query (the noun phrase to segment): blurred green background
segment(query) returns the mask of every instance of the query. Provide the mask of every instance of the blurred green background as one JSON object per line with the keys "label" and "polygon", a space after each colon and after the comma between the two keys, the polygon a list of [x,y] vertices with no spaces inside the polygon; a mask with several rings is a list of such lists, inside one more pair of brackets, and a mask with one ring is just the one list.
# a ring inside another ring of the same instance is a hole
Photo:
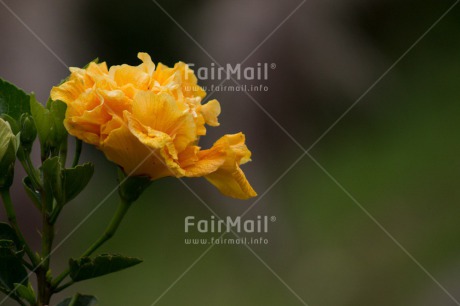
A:
{"label": "blurred green background", "polygon": [[[253,219],[259,215],[276,216],[276,222],[270,224],[269,245],[251,246],[266,266],[244,246],[215,246],[190,268],[209,246],[184,245],[184,238],[195,237],[184,233],[184,217],[210,218],[211,213],[179,180],[170,178],[156,181],[130,211],[119,232],[101,251],[119,253],[143,258],[145,262],[131,269],[76,285],[57,297],[54,302],[77,291],[97,295],[101,305],[233,305],[303,305],[291,290],[309,305],[458,305],[447,293],[460,301],[460,146],[459,142],[460,120],[460,7],[456,7],[310,151],[312,155],[343,188],[345,192],[306,155],[275,185],[271,185],[302,155],[302,150],[243,92],[218,92],[212,95],[222,103],[221,126],[210,131],[201,144],[207,148],[222,134],[244,131],[254,160],[242,168],[261,197],[247,217]],[[249,93],[306,149],[411,46],[454,2],[450,1],[307,1],[248,59],[246,66],[264,62],[277,64],[266,82],[269,92]],[[149,51],[154,61],[171,65],[178,60],[209,67],[212,61],[154,2],[147,0],[120,1],[42,2],[3,0],[42,41],[43,45],[4,6],[0,5],[0,76],[38,95],[44,102],[51,87],[69,73],[48,49],[52,50],[66,65],[81,66],[97,56],[110,65],[124,63],[137,64],[137,51]],[[299,5],[300,1],[182,1],[159,2],[168,13],[221,64],[238,63],[249,54]],[[89,188],[64,210],[56,242],[62,241],[116,186],[116,169],[95,149],[84,146],[84,160],[96,163],[96,173]],[[68,257],[77,256],[102,233],[116,207],[117,197],[114,193],[57,249],[53,262],[56,272],[64,268]],[[221,217],[241,215],[254,201],[239,201],[224,198],[202,178],[184,181]],[[29,239],[38,247],[39,220],[17,184],[16,198],[21,222]],[[358,205],[366,209],[423,268],[419,267]],[[219,84],[214,81],[203,81],[204,85]]]}

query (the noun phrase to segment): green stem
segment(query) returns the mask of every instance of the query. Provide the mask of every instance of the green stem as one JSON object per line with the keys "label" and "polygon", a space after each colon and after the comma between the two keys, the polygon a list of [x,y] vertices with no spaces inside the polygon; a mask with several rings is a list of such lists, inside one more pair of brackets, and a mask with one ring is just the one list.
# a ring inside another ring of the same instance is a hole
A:
{"label": "green stem", "polygon": [[25,171],[31,180],[32,183],[34,187],[39,192],[42,188],[39,177],[35,168],[30,158],[30,154],[25,153],[25,154],[24,158],[20,159],[20,161]]}
{"label": "green stem", "polygon": [[57,207],[56,207],[51,214],[49,220],[51,224],[55,224],[59,215],[62,210],[63,206],[62,205]]}
{"label": "green stem", "polygon": [[59,156],[62,162],[63,167],[65,167],[67,159],[68,143],[66,137],[65,141],[62,142],[59,149]]}
{"label": "green stem", "polygon": [[[102,236],[87,249],[80,257],[87,257],[93,254],[96,250],[113,237],[126,214],[131,205],[131,202],[121,199],[119,206],[110,223],[104,232]],[[56,278],[52,283],[53,288],[58,288],[58,285],[69,275],[70,271],[69,268],[62,273],[58,276]]]}
{"label": "green stem", "polygon": [[75,137],[76,142],[75,143],[75,151],[74,158],[72,164],[72,168],[76,167],[78,165],[82,150],[82,142],[80,139],[76,138]]}
{"label": "green stem", "polygon": [[113,237],[126,214],[132,203],[125,201],[122,199],[118,208],[109,225],[106,229],[103,235],[91,246],[85,251],[81,257],[86,257],[91,255],[100,247],[106,242]]}
{"label": "green stem", "polygon": [[30,175],[32,180],[36,185],[36,189],[40,191],[41,187],[40,179],[34,166],[32,160],[31,162],[30,154],[27,154],[25,160],[27,165],[29,169],[28,175]]}
{"label": "green stem", "polygon": [[42,244],[41,265],[37,271],[38,293],[38,305],[41,306],[49,305],[50,300],[53,293],[53,288],[51,284],[51,280],[49,279],[48,274],[50,270],[50,260],[52,245],[54,238],[55,232],[54,225],[51,221],[45,205],[46,201],[46,197],[45,193],[42,193]]}
{"label": "green stem", "polygon": [[76,293],[72,298],[70,302],[69,301],[69,306],[74,306],[78,305],[78,301],[81,296],[79,293]]}
{"label": "green stem", "polygon": [[72,281],[70,281],[62,285],[57,287],[57,288],[52,291],[55,293],[57,293],[65,289],[74,284],[74,282]]}
{"label": "green stem", "polygon": [[38,306],[45,306],[49,305],[50,300],[53,293],[53,288],[50,280],[48,276],[50,269],[50,255],[53,237],[54,237],[54,227],[46,222],[43,226],[42,241],[42,260],[41,265],[37,270],[38,296]]}
{"label": "green stem", "polygon": [[53,293],[51,285],[47,279],[47,271],[49,271],[40,266],[36,273],[37,275],[38,298],[36,306],[48,306],[51,298],[51,296]]}
{"label": "green stem", "polygon": [[23,259],[22,260],[23,265],[27,267],[31,272],[32,270],[33,272],[34,268],[30,263]]}
{"label": "green stem", "polygon": [[46,213],[43,217],[42,241],[42,257],[43,265],[46,269],[46,271],[49,267],[51,250],[52,249],[52,245],[54,238],[54,225],[50,222],[49,218]]}
{"label": "green stem", "polygon": [[23,246],[26,253],[34,266],[38,266],[39,260],[34,253],[27,243],[18,225],[16,216],[14,208],[12,202],[9,190],[2,190],[0,192],[9,222],[11,226],[15,232],[17,237],[19,241]]}

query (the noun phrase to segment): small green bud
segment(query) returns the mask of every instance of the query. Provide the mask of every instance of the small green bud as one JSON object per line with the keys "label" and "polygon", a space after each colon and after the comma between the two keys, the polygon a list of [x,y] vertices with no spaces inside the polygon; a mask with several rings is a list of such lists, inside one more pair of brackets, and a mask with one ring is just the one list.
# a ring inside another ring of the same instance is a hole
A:
{"label": "small green bud", "polygon": [[10,124],[4,120],[0,118],[0,191],[8,188],[12,185],[14,174],[14,166],[16,159],[16,153],[18,149],[19,141],[19,137],[14,135],[11,128]]}
{"label": "small green bud", "polygon": [[0,115],[0,119],[2,119],[8,123],[9,124],[12,131],[15,135],[19,133],[20,132],[20,128],[18,123],[15,119],[8,115],[8,114],[5,113]]}
{"label": "small green bud", "polygon": [[34,95],[30,95],[30,103],[31,113],[33,117],[41,146],[42,161],[50,157],[59,155],[62,146],[64,146],[67,141],[67,131],[64,126],[63,123],[65,117],[66,107],[65,103],[58,101],[49,102],[49,108],[45,108],[42,104],[37,101]]}
{"label": "small green bud", "polygon": [[20,117],[21,129],[20,140],[21,144],[26,151],[30,152],[30,151],[35,140],[37,136],[37,131],[33,117],[30,115],[25,113]]}

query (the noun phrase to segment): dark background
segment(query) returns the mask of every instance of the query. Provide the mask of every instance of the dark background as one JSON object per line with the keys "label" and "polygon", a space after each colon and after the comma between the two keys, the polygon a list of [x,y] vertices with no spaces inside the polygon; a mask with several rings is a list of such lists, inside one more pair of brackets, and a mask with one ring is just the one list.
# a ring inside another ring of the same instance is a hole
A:
{"label": "dark background", "polygon": [[[101,250],[144,258],[144,263],[132,269],[82,283],[64,292],[62,298],[77,291],[96,295],[102,305],[150,305],[159,299],[157,305],[303,305],[291,290],[310,305],[458,305],[448,294],[460,301],[460,188],[459,136],[460,120],[460,7],[456,7],[443,19],[377,84],[364,96],[369,87],[455,2],[451,1],[330,1],[308,0],[247,59],[247,66],[268,62],[277,64],[266,82],[269,92],[249,93],[305,150],[315,143],[310,153],[321,167],[306,155],[276,184],[272,185],[304,152],[245,92],[218,92],[212,95],[222,104],[221,127],[211,129],[200,144],[207,148],[224,133],[245,132],[254,160],[242,168],[260,196],[247,218],[255,218],[259,215],[276,216],[276,223],[270,224],[269,245],[251,247],[267,266],[244,246],[215,246],[185,274],[184,273],[208,247],[184,245],[184,218],[190,215],[209,220],[211,213],[178,179],[169,178],[156,181],[131,210],[117,235]],[[292,0],[161,1],[160,5],[200,44],[202,49],[151,0],[51,1],[21,1],[3,0],[12,13],[0,2],[0,76],[37,95],[44,103],[51,88],[69,73],[65,66],[82,66],[97,56],[109,64],[137,64],[137,51],[149,52],[154,61],[171,65],[180,60],[209,68],[212,61],[206,51],[222,65],[238,63],[254,50],[301,2]],[[89,188],[63,211],[56,242],[60,243],[116,186],[116,169],[94,148],[85,145],[83,159],[96,163],[96,173]],[[56,251],[53,261],[55,272],[64,269],[67,257],[78,256],[103,230],[116,207],[117,197],[115,192]],[[255,201],[239,201],[225,198],[203,179],[184,180],[220,217],[239,216]],[[33,245],[39,248],[39,218],[21,191],[18,177],[14,195],[21,224]],[[360,102],[323,138],[315,144],[317,139],[361,96]],[[219,84],[208,80],[203,85]]]}

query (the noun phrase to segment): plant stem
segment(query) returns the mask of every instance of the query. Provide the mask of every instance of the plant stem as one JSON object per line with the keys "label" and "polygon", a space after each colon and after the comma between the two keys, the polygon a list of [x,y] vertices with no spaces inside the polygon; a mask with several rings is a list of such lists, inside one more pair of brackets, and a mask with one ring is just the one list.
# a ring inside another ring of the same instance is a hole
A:
{"label": "plant stem", "polygon": [[46,197],[45,193],[42,193],[42,245],[41,264],[37,270],[38,294],[38,306],[42,306],[49,305],[50,300],[53,293],[51,282],[51,280],[48,274],[50,270],[50,260],[52,245],[54,238],[55,232],[54,225],[51,221],[45,204],[46,202]]}
{"label": "plant stem", "polygon": [[53,290],[54,293],[57,293],[61,291],[74,284],[74,282],[72,281],[70,281],[60,286]]}
{"label": "plant stem", "polygon": [[61,206],[57,207],[57,208],[53,210],[52,214],[51,214],[49,219],[51,223],[51,224],[55,224],[59,215],[62,210],[62,208],[64,207]]}
{"label": "plant stem", "polygon": [[80,139],[76,138],[75,139],[75,149],[74,158],[72,164],[72,168],[77,166],[79,162],[80,157],[82,149],[82,142]]}
{"label": "plant stem", "polygon": [[23,159],[19,159],[25,171],[29,177],[34,187],[39,192],[42,188],[39,177],[38,176],[34,166],[30,158],[30,155],[26,153]]}
{"label": "plant stem", "polygon": [[121,199],[119,206],[109,225],[106,229],[103,235],[91,246],[83,253],[82,257],[86,257],[91,255],[101,246],[106,242],[113,237],[126,214],[132,203],[130,203]]}
{"label": "plant stem", "polygon": [[25,267],[26,267],[31,271],[35,270],[34,269],[34,267],[28,262],[24,259],[22,259],[22,262]]}
{"label": "plant stem", "polygon": [[59,149],[59,156],[62,162],[63,167],[65,167],[66,162],[67,158],[68,145],[68,141],[66,137],[65,141],[62,142]]}
{"label": "plant stem", "polygon": [[69,301],[69,306],[74,306],[78,305],[78,301],[81,296],[79,293],[76,293],[72,298],[70,302]]}
{"label": "plant stem", "polygon": [[51,282],[48,276],[50,269],[50,259],[52,244],[54,237],[54,226],[50,222],[48,216],[46,212],[44,212],[43,217],[42,242],[42,259],[40,267],[37,270],[38,294],[38,305],[40,306],[49,305],[50,300],[53,293]]}
{"label": "plant stem", "polygon": [[[131,205],[131,202],[127,201],[122,198],[119,205],[117,210],[112,218],[112,219],[108,226],[101,237],[88,248],[80,257],[87,257],[91,255],[100,247],[106,242],[113,237],[126,214]],[[62,273],[52,282],[53,288],[58,288],[58,285],[69,275],[70,271],[69,268]]]}
{"label": "plant stem", "polygon": [[37,172],[30,157],[30,154],[26,154],[25,162],[29,170],[27,173],[31,176],[31,180],[36,184],[36,189],[39,190],[41,189],[41,185],[39,177],[37,176]]}
{"label": "plant stem", "polygon": [[51,250],[53,241],[54,239],[54,225],[50,222],[49,217],[45,214],[43,218],[42,241],[42,257],[43,265],[47,268],[49,267]]}
{"label": "plant stem", "polygon": [[31,261],[33,266],[37,266],[39,264],[39,260],[34,253],[27,243],[18,225],[16,216],[13,204],[11,198],[9,190],[2,190],[0,192],[6,212],[8,219],[9,223],[15,232],[19,242],[23,245],[24,249]]}

